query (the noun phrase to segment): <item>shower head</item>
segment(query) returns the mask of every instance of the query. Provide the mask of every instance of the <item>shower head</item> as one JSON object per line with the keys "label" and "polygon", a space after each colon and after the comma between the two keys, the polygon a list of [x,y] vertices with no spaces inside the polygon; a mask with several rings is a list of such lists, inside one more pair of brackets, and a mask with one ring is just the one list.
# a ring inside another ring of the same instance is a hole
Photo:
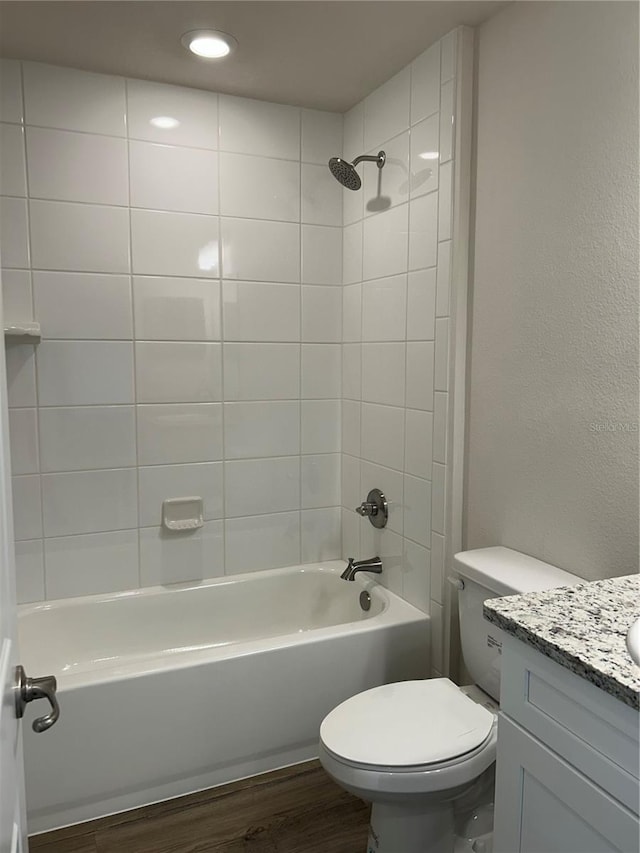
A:
{"label": "shower head", "polygon": [[354,166],[363,161],[368,161],[375,162],[380,170],[385,165],[386,155],[384,151],[379,151],[376,156],[366,155],[357,156],[352,163],[339,157],[334,157],[329,160],[329,168],[334,177],[346,188],[356,191],[361,188],[361,181],[360,177],[356,171]]}

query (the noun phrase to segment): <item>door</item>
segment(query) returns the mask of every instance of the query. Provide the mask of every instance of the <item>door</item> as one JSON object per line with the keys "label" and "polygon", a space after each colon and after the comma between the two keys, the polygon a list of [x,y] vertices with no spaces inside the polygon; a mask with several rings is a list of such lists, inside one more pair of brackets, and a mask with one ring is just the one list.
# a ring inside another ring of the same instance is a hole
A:
{"label": "door", "polygon": [[[4,346],[0,346],[0,684],[2,700],[0,707],[0,853],[19,853],[27,850],[25,805],[22,752],[21,725],[16,715],[14,683],[18,663],[13,529],[9,448],[8,413]],[[0,334],[4,328],[1,303],[0,299]]]}

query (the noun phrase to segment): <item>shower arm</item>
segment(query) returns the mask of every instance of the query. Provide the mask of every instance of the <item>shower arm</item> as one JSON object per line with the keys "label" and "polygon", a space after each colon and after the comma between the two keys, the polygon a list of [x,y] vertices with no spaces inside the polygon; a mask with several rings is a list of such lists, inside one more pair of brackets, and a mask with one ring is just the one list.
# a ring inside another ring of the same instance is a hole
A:
{"label": "shower arm", "polygon": [[365,161],[376,162],[379,168],[382,168],[385,162],[386,157],[385,152],[381,151],[376,155],[362,155],[358,156],[353,160],[352,164],[354,167],[361,162]]}

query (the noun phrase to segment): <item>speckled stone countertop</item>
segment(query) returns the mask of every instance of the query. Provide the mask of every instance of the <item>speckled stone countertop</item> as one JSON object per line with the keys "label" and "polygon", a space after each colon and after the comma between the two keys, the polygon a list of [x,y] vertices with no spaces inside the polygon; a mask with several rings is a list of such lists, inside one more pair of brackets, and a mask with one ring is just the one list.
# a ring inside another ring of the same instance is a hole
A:
{"label": "speckled stone countertop", "polygon": [[640,615],[640,574],[585,583],[574,587],[564,587],[548,591],[491,599],[484,603],[484,615],[492,623],[635,709],[640,707],[640,670],[630,658],[625,642],[628,629]]}

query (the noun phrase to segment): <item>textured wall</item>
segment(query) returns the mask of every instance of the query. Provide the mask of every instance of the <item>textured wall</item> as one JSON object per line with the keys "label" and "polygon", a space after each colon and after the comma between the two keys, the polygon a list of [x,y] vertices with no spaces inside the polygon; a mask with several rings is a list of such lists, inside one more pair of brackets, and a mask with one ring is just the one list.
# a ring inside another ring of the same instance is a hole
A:
{"label": "textured wall", "polygon": [[590,579],[627,573],[638,570],[638,257],[638,11],[636,3],[516,3],[480,28],[477,121],[477,196],[470,363],[470,402],[466,512],[466,546],[477,547],[500,543],[548,561]]}

